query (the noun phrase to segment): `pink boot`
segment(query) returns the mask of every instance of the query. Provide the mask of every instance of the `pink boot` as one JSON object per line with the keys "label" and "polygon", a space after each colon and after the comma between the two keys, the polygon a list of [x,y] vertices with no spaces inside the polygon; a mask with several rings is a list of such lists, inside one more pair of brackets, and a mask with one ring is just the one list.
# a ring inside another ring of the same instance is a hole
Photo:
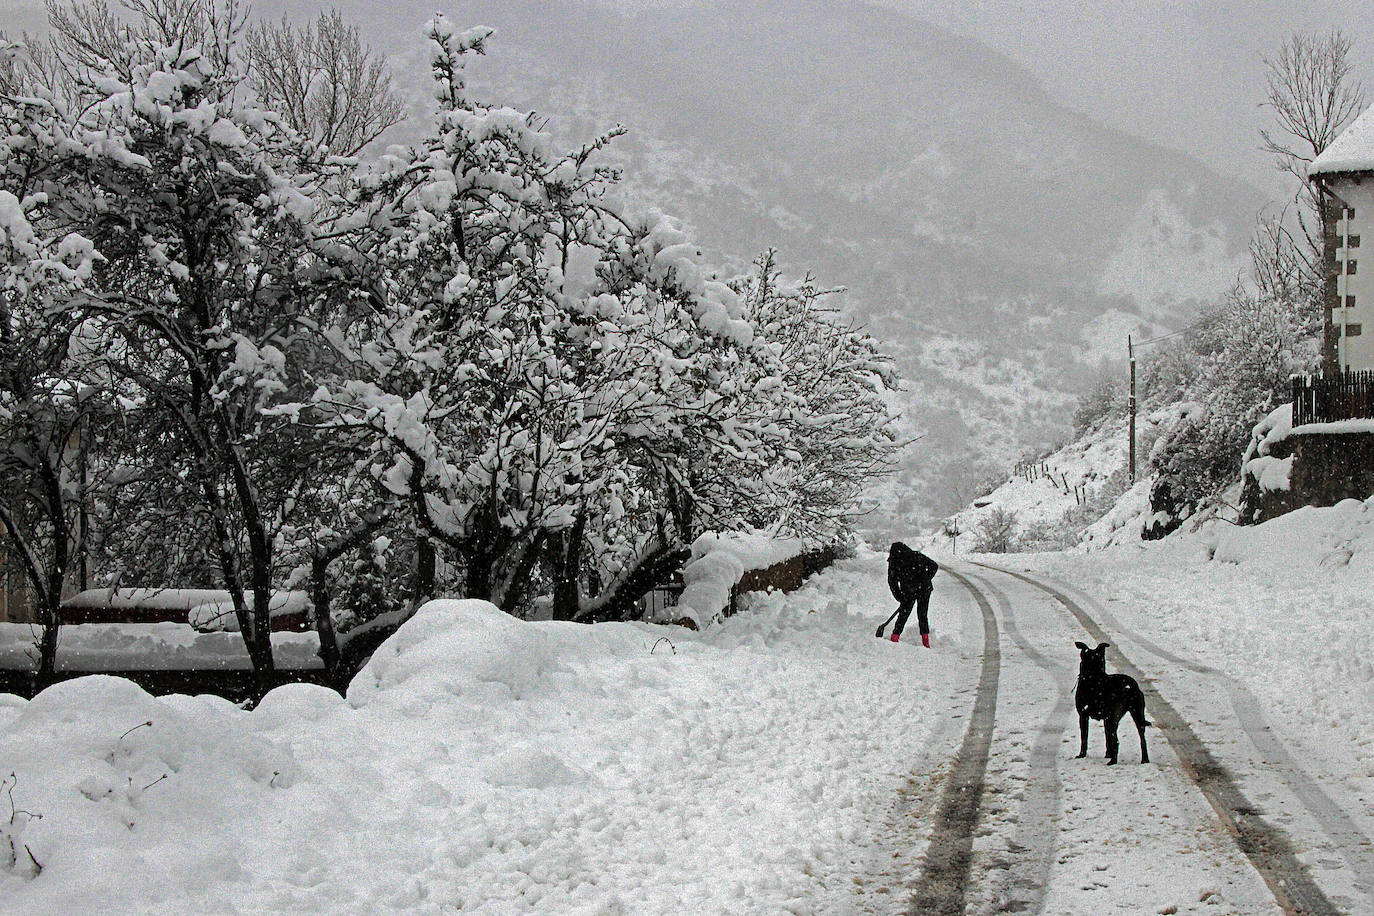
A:
{"label": "pink boot", "polygon": [[929,635],[928,633],[922,633],[921,636],[922,645],[928,649],[930,648]]}
{"label": "pink boot", "polygon": [[900,640],[900,634],[896,633],[892,633],[890,639],[890,641],[897,644]]}

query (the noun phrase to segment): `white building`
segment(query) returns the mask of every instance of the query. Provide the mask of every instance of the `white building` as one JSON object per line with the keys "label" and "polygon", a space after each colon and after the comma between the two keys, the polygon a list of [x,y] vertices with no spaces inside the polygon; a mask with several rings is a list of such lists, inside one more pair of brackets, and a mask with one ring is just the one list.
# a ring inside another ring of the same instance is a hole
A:
{"label": "white building", "polygon": [[1308,176],[1325,194],[1326,205],[1323,217],[1327,273],[1326,294],[1326,332],[1323,351],[1323,371],[1374,369],[1374,105],[1352,122],[1308,168]]}

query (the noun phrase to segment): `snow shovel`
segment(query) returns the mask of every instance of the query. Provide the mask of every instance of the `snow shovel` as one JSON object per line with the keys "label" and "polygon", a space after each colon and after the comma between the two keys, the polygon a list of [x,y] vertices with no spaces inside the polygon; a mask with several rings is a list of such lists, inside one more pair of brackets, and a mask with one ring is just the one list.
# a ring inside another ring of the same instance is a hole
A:
{"label": "snow shovel", "polygon": [[888,624],[891,623],[900,611],[900,605],[899,608],[892,613],[886,621],[877,628],[875,635],[878,639],[884,637],[884,631]]}

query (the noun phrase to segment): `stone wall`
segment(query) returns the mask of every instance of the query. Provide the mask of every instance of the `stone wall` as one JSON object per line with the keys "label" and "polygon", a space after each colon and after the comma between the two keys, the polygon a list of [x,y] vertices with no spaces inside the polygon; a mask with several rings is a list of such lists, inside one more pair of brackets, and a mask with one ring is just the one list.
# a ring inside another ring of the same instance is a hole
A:
{"label": "stone wall", "polygon": [[828,547],[805,553],[763,569],[746,571],[734,589],[737,594],[753,591],[779,590],[789,592],[797,588],[810,576],[830,566],[841,555],[838,547]]}
{"label": "stone wall", "polygon": [[1272,443],[1267,450],[1267,455],[1275,459],[1293,458],[1287,489],[1264,489],[1256,475],[1246,473],[1241,500],[1241,523],[1257,524],[1307,505],[1330,506],[1348,498],[1366,500],[1374,493],[1374,432],[1306,433],[1298,432]]}

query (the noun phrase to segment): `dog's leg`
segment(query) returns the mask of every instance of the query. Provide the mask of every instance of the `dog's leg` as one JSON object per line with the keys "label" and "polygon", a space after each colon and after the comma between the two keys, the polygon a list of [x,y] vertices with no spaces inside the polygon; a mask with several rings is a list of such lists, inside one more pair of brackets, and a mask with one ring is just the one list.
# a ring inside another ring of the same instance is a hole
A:
{"label": "dog's leg", "polygon": [[1130,711],[1139,735],[1141,754],[1141,764],[1149,762],[1145,730],[1147,722],[1144,710],[1143,697],[1137,697],[1135,702]]}
{"label": "dog's leg", "polygon": [[1117,708],[1108,711],[1103,720],[1107,749],[1107,756],[1109,765],[1116,765],[1119,751],[1118,732],[1119,720],[1123,712]]}
{"label": "dog's leg", "polygon": [[1079,712],[1079,717],[1081,737],[1080,751],[1076,758],[1080,759],[1086,757],[1088,746],[1089,728],[1090,720],[1086,713]]}

